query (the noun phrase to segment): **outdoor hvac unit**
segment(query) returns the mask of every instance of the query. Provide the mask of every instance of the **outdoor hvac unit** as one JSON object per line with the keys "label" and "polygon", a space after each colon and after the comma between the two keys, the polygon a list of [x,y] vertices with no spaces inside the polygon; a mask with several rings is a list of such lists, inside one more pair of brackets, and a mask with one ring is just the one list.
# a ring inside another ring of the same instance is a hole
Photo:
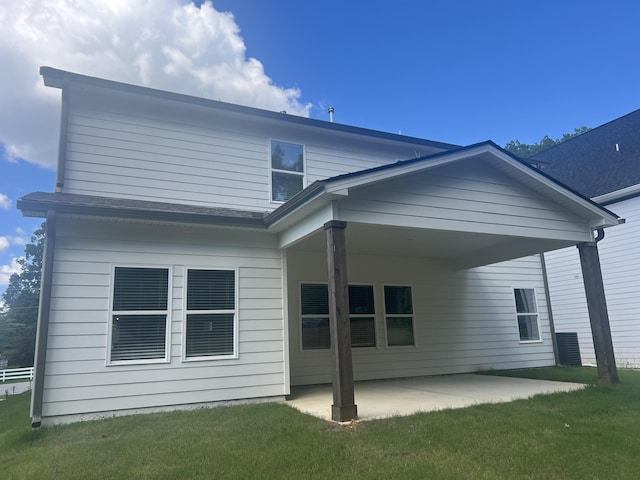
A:
{"label": "outdoor hvac unit", "polygon": [[567,333],[556,333],[556,340],[560,365],[571,366],[582,366],[581,357],[579,347],[578,334],[575,332],[571,332]]}

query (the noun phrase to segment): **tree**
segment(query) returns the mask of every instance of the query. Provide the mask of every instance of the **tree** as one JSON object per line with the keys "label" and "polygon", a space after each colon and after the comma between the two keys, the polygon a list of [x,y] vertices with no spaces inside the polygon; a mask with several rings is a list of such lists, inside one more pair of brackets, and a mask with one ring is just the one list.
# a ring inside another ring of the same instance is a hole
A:
{"label": "tree", "polygon": [[591,130],[589,127],[583,126],[582,127],[574,129],[574,133],[569,134],[565,133],[561,138],[553,139],[547,135],[542,138],[540,142],[532,144],[526,144],[522,143],[517,140],[513,140],[507,143],[504,148],[508,151],[523,158],[527,158],[576,136]]}
{"label": "tree", "polygon": [[24,367],[33,365],[35,348],[35,340],[37,323],[41,275],[44,251],[45,227],[44,222],[39,229],[34,232],[30,243],[25,246],[25,256],[17,261],[22,266],[21,273],[15,273],[11,276],[6,290],[3,294],[4,309],[0,313],[0,354],[8,359],[10,367]]}

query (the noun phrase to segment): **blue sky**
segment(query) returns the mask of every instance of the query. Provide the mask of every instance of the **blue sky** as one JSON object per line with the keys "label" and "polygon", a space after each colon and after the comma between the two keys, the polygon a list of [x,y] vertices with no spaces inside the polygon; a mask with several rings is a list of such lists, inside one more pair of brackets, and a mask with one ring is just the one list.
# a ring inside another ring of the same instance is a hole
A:
{"label": "blue sky", "polygon": [[554,138],[581,126],[594,127],[640,108],[640,27],[640,2],[633,0],[596,1],[592,0],[378,1],[222,0],[194,5],[182,0],[83,0],[33,0],[29,2],[4,2],[0,7],[0,63],[4,66],[0,79],[0,293],[24,250],[24,244],[42,219],[23,218],[15,207],[17,199],[30,191],[53,191],[59,123],[59,90],[45,88],[37,70],[41,64],[89,75],[328,120],[327,108],[334,105],[336,122],[463,145],[490,139],[501,145],[515,138],[529,144],[548,134]]}

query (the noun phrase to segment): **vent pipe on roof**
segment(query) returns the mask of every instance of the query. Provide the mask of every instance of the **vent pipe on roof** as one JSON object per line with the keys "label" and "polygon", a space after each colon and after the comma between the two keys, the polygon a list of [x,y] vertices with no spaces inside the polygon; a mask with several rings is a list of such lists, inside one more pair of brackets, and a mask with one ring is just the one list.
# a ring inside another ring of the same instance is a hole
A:
{"label": "vent pipe on roof", "polygon": [[330,106],[328,109],[329,116],[329,120],[332,124],[334,121],[334,112],[335,110],[333,106]]}

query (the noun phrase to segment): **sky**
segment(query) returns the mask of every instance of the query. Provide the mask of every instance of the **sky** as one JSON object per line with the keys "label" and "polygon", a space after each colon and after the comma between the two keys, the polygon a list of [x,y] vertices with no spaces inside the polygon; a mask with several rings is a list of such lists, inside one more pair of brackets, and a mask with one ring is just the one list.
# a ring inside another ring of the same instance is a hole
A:
{"label": "sky", "polygon": [[49,66],[81,74],[326,120],[328,106],[335,106],[335,122],[462,145],[491,140],[503,146],[512,139],[531,144],[548,135],[555,139],[582,126],[595,127],[640,108],[640,3],[636,0],[394,0],[319,0],[217,0],[193,3],[186,0],[7,0],[0,2],[0,258],[0,294],[4,291],[10,275],[20,269],[17,260],[42,219],[22,217],[15,204],[21,196],[34,191],[53,191],[59,138],[60,90],[44,87],[38,67]]}

